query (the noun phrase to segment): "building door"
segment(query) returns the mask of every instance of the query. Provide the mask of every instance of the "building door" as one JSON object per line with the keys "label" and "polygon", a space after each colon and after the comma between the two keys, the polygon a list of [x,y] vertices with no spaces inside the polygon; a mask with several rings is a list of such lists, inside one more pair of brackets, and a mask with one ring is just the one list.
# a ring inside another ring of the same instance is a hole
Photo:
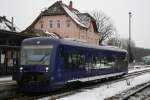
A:
{"label": "building door", "polygon": [[5,74],[7,69],[6,66],[6,52],[3,50],[1,50],[0,53],[0,76],[1,76]]}

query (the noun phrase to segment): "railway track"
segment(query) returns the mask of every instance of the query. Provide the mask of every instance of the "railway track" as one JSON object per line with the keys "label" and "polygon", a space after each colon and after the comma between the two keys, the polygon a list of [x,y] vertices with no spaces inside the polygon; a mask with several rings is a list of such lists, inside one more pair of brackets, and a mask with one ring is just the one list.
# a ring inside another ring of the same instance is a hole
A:
{"label": "railway track", "polygon": [[[17,91],[16,83],[14,82],[10,83],[12,82],[6,82],[11,85],[12,84],[13,84],[12,86],[12,90],[10,91],[15,91],[15,93],[13,93],[13,95],[6,97],[7,96],[3,96],[3,99],[7,99],[11,100],[9,99],[14,100],[12,99],[19,100],[26,100],[26,99],[30,100],[34,99],[38,99],[46,97],[47,99],[47,96],[50,100],[52,99],[56,100],[55,99],[67,96],[73,94],[78,93],[76,92],[81,92],[83,88],[84,89],[91,88],[91,89],[99,86],[103,86],[104,85],[113,83],[118,82],[120,81],[129,79],[133,77],[136,77],[143,74],[148,73],[150,72],[150,68],[149,70],[145,70],[137,72],[131,73],[129,73],[129,74],[122,77],[123,78],[113,79],[103,80],[102,82],[98,81],[99,82],[94,82],[94,81],[86,83],[74,83],[70,84],[65,87],[58,90],[49,92],[50,93],[40,94],[31,94],[33,95],[21,93]],[[7,85],[5,83],[5,82],[2,84],[0,84],[0,87],[6,86],[7,87]],[[2,99],[1,96],[0,94],[0,99]]]}
{"label": "railway track", "polygon": [[[145,83],[132,88],[127,91],[121,93],[116,95],[116,96],[111,97],[106,99],[107,100],[150,100],[147,98],[150,98],[150,86],[150,82],[146,83]],[[146,92],[144,92],[145,90]],[[149,92],[147,92],[148,90]]]}
{"label": "railway track", "polygon": [[17,81],[13,81],[9,80],[11,81],[1,81],[0,84],[0,99],[6,98],[11,96],[15,96],[17,87],[16,82]]}
{"label": "railway track", "polygon": [[125,99],[131,100],[135,99],[133,100],[137,99],[144,100],[149,100],[150,96],[150,83],[147,84],[140,88],[131,95]]}

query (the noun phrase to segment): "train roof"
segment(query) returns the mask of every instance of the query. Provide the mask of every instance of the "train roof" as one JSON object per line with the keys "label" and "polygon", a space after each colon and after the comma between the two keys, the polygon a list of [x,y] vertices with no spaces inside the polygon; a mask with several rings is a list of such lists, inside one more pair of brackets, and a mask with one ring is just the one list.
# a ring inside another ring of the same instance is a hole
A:
{"label": "train roof", "polygon": [[[89,48],[97,49],[102,50],[115,51],[122,52],[126,52],[127,54],[127,51],[123,49],[117,47],[107,46],[101,46],[93,44],[83,43],[85,42],[74,41],[62,39],[52,39],[48,37],[35,37],[33,38],[29,38],[24,40],[23,43],[24,44],[35,44],[35,42],[40,41],[41,41],[41,45],[42,43],[45,44],[51,44],[55,42],[55,43],[67,45],[74,46],[82,47]],[[51,42],[46,42],[49,41]]]}

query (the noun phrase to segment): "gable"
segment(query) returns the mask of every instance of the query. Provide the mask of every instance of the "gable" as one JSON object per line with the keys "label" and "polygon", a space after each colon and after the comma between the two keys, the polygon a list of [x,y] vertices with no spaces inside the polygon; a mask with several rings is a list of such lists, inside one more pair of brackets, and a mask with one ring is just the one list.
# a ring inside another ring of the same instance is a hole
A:
{"label": "gable", "polygon": [[41,13],[34,21],[27,29],[29,28],[33,28],[34,25],[40,20],[41,16],[47,16],[62,15],[66,15],[72,19],[76,24],[83,28],[87,29],[89,28],[91,23],[93,24],[94,32],[98,33],[97,26],[95,20],[87,13],[81,13],[77,10],[73,8],[72,9],[68,8],[70,7],[66,5],[59,1],[58,1],[55,3],[47,9],[45,11],[41,12]]}
{"label": "gable", "polygon": [[56,3],[49,7],[48,9],[43,12],[45,16],[46,15],[55,15],[62,14],[66,14],[66,13],[63,8],[62,8],[60,3],[58,2],[56,2]]}

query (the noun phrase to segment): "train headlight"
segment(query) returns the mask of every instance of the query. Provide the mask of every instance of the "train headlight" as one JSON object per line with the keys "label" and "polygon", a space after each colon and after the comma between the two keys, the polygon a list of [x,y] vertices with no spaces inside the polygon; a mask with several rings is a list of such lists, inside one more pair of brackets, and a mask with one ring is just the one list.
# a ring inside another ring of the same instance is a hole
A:
{"label": "train headlight", "polygon": [[49,68],[47,66],[46,68],[46,72],[48,72]]}
{"label": "train headlight", "polygon": [[22,72],[23,68],[24,67],[20,67],[20,72]]}

